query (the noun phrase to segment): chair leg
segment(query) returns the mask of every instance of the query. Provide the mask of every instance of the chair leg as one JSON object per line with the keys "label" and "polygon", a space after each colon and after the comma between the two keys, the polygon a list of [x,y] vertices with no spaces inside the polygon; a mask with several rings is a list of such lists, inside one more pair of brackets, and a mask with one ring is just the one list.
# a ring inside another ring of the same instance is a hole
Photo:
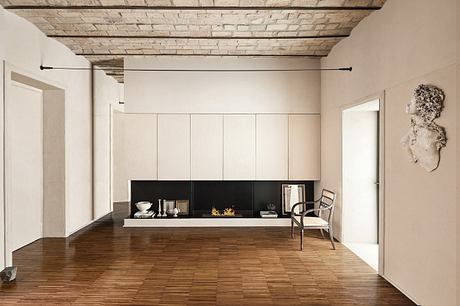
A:
{"label": "chair leg", "polygon": [[303,243],[304,233],[304,229],[305,228],[301,227],[300,234],[300,249],[302,252],[304,248]]}
{"label": "chair leg", "polygon": [[333,233],[332,227],[329,227],[329,234],[330,240],[334,251],[336,249],[335,246],[334,242]]}
{"label": "chair leg", "polygon": [[295,233],[294,226],[294,222],[291,217],[291,238],[294,239]]}
{"label": "chair leg", "polygon": [[325,239],[324,233],[322,228],[321,230],[320,228],[320,232],[323,239]]}

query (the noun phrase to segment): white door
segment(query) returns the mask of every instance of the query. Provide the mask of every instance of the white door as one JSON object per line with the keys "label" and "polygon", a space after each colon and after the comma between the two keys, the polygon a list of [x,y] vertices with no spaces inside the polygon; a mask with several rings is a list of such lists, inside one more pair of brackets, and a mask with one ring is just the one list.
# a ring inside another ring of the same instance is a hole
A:
{"label": "white door", "polygon": [[255,180],[255,115],[224,115],[224,180]]}
{"label": "white door", "polygon": [[200,115],[191,115],[191,174],[192,180],[223,180],[223,115]]}
{"label": "white door", "polygon": [[41,91],[21,84],[12,83],[9,88],[6,109],[6,193],[7,219],[7,236],[8,250],[13,251],[43,237],[43,146],[42,123],[43,96]]}
{"label": "white door", "polygon": [[281,115],[265,114],[256,116],[256,180],[288,180],[288,115]]}
{"label": "white door", "polygon": [[376,270],[378,269],[378,194],[379,188],[378,184],[379,168],[378,158],[379,154],[379,101],[374,101],[345,110],[342,115],[342,185],[343,191],[342,218],[343,243]]}

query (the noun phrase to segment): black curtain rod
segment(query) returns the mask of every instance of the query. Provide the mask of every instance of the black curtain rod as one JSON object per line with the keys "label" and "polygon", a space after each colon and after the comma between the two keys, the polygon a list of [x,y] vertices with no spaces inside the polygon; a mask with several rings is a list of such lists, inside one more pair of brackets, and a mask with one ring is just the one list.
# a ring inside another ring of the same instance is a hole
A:
{"label": "black curtain rod", "polygon": [[131,68],[109,67],[102,68],[80,67],[58,67],[46,66],[40,65],[40,70],[65,70],[80,71],[103,70],[117,71],[146,72],[275,72],[280,71],[278,72],[312,71],[352,71],[352,67],[330,68],[309,68],[287,69],[160,69],[138,68]]}

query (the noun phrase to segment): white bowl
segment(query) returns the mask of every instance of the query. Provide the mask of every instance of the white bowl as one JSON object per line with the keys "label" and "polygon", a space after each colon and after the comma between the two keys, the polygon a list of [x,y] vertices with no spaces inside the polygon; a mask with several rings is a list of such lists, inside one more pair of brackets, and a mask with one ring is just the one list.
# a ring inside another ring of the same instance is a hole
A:
{"label": "white bowl", "polygon": [[139,202],[135,204],[138,210],[142,212],[146,212],[152,205],[152,203],[145,201],[141,201],[143,202]]}

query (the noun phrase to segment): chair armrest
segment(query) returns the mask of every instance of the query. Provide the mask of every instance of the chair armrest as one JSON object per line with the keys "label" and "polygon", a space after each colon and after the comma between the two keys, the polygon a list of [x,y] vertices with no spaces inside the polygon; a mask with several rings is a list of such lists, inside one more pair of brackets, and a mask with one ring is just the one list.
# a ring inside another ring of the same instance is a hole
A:
{"label": "chair armrest", "polygon": [[[294,210],[296,209],[294,208],[300,205],[304,205],[309,203],[307,202],[299,202],[295,204],[291,207],[291,218],[295,216],[301,216],[301,214],[296,214]],[[301,211],[300,213],[302,213]]]}
{"label": "chair armrest", "polygon": [[301,215],[300,215],[302,218],[306,216],[306,214],[309,214],[307,213],[318,211],[318,212],[321,211],[326,211],[331,209],[329,208],[312,208],[314,209],[310,209],[301,213]]}
{"label": "chair armrest", "polygon": [[303,212],[300,212],[301,214],[297,214],[294,212],[294,208],[300,205],[313,204],[314,204],[320,201],[322,199],[318,199],[318,200],[311,201],[299,202],[295,204],[291,208],[291,217],[297,216],[301,216],[302,213]]}

